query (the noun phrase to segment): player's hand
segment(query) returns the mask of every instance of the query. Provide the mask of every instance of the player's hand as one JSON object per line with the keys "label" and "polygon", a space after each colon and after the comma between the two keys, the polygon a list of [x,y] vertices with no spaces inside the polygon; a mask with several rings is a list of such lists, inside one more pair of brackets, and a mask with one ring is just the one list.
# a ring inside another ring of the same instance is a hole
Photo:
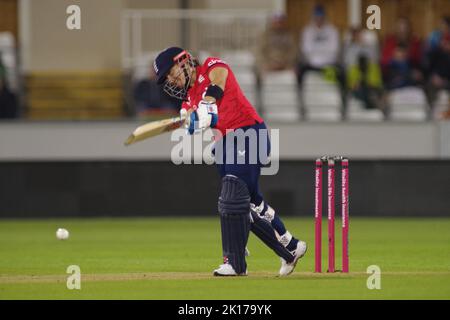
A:
{"label": "player's hand", "polygon": [[217,104],[203,100],[198,104],[196,111],[192,112],[189,118],[188,129],[188,133],[191,134],[201,131],[209,127],[213,128],[217,125],[218,117]]}
{"label": "player's hand", "polygon": [[187,119],[186,118],[188,113],[186,109],[182,108],[180,110],[180,119],[184,119],[189,120]]}
{"label": "player's hand", "polygon": [[199,121],[199,127],[200,129],[204,129],[210,127],[214,128],[216,126],[218,118],[218,109],[217,105],[213,102],[205,101],[207,100],[201,100],[196,111],[198,115]]}
{"label": "player's hand", "polygon": [[185,119],[184,125],[183,126],[187,131],[187,133],[192,134],[189,130],[190,126],[191,126],[191,122],[195,121],[195,117],[191,116],[195,113],[192,109],[188,111],[186,109],[182,108],[180,110],[180,119]]}

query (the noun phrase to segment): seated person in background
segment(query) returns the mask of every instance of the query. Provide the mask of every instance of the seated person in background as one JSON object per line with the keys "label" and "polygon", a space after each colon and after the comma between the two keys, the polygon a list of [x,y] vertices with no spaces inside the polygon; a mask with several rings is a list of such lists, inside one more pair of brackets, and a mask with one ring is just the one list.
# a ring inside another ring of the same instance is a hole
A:
{"label": "seated person in background", "polygon": [[[436,99],[438,91],[443,89],[450,90],[450,32],[442,36],[439,45],[436,49],[431,52],[430,56],[429,77],[427,85],[427,96],[431,106]],[[441,118],[450,119],[450,106],[447,105],[448,109],[442,116]]]}
{"label": "seated person in background", "polygon": [[381,63],[385,88],[391,90],[408,86],[415,86],[422,85],[424,80],[422,68],[422,49],[420,39],[413,35],[411,29],[409,20],[405,18],[401,18],[397,21],[396,28],[396,33],[392,35],[387,36],[382,49]]}
{"label": "seated person in background", "polygon": [[309,70],[315,70],[319,71],[328,66],[334,66],[338,63],[339,41],[339,35],[337,30],[331,23],[327,22],[324,8],[319,5],[314,8],[312,22],[303,30],[300,43],[301,58],[298,67],[298,73],[299,83],[301,84],[305,72]]}
{"label": "seated person in background", "polygon": [[285,15],[281,13],[278,13],[271,16],[269,25],[266,31],[264,32],[259,40],[258,49],[256,56],[256,64],[258,68],[258,73],[260,76],[267,72],[273,71],[294,70],[296,61],[297,51],[294,37],[287,25],[287,19]]}
{"label": "seated person in background", "polygon": [[6,68],[3,62],[2,55],[0,51],[0,119],[9,119],[17,117],[17,99],[14,93],[9,89],[7,81]]}
{"label": "seated person in background", "polygon": [[343,71],[338,62],[339,46],[340,41],[338,31],[331,23],[327,22],[325,10],[322,6],[318,5],[314,7],[312,21],[303,31],[301,36],[300,47],[301,53],[297,71],[297,75],[299,88],[301,91],[303,84],[303,79],[306,72],[311,71],[324,71],[331,75],[331,78],[337,81],[340,86],[344,109],[345,107],[345,79]]}
{"label": "seated person in background", "polygon": [[430,52],[438,48],[440,44],[441,40],[445,35],[450,33],[450,16],[443,16],[441,20],[439,29],[433,31],[430,35],[427,40],[426,49],[427,52]]}
{"label": "seated person in background", "polygon": [[133,92],[133,96],[135,104],[135,108],[137,116],[148,116],[161,114],[178,115],[179,110],[181,105],[179,100],[168,96],[156,82],[156,75],[153,68],[153,64],[149,69],[148,78],[140,80],[135,86]]}
{"label": "seated person in background", "polygon": [[348,34],[348,36],[345,40],[343,53],[344,59],[345,72],[347,80],[347,86],[354,97],[364,102],[365,109],[371,109],[382,108],[381,97],[382,99],[382,84],[381,71],[378,62],[378,41],[374,32],[357,28],[352,28]]}
{"label": "seated person in background", "polygon": [[417,85],[420,83],[421,77],[419,74],[415,73],[410,62],[408,58],[408,48],[404,45],[400,44],[395,48],[394,53],[387,66],[386,76],[388,89],[395,89],[404,87],[409,86]]}
{"label": "seated person in background", "polygon": [[261,36],[258,43],[257,51],[255,55],[256,59],[255,69],[257,94],[258,98],[257,104],[262,110],[263,106],[263,103],[261,95],[262,85],[262,81],[267,73],[290,70],[295,73],[295,69],[297,54],[297,48],[294,36],[287,26],[287,18],[285,14],[281,13],[276,13],[271,16],[266,30]]}

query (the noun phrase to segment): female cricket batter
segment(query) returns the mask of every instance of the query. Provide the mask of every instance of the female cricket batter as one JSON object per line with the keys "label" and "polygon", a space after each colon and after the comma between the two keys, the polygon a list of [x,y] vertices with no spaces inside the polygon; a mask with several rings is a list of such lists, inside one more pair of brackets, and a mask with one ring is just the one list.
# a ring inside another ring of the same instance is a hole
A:
{"label": "female cricket batter", "polygon": [[[214,270],[214,276],[238,276],[247,274],[246,255],[246,247],[250,230],[277,254],[281,258],[282,264],[279,272],[281,276],[289,275],[294,269],[298,260],[305,254],[307,248],[306,243],[295,238],[287,231],[279,216],[275,212],[263,199],[258,186],[258,181],[264,161],[258,157],[257,161],[251,161],[252,152],[259,154],[261,134],[268,134],[264,122],[243,94],[231,69],[226,63],[218,58],[208,57],[201,66],[187,51],[177,47],[170,47],[159,53],[154,62],[154,68],[157,75],[157,81],[170,96],[183,100],[180,112],[182,117],[187,116],[186,127],[189,134],[194,134],[210,127],[221,133],[215,144],[216,164],[222,180],[221,192],[218,203],[218,209],[221,221],[222,245],[224,263]],[[266,135],[266,146],[262,156],[268,158],[270,151],[270,142]],[[244,135],[244,143],[226,143],[227,139],[239,140],[238,133]],[[250,139],[251,131],[256,132],[256,141]]]}

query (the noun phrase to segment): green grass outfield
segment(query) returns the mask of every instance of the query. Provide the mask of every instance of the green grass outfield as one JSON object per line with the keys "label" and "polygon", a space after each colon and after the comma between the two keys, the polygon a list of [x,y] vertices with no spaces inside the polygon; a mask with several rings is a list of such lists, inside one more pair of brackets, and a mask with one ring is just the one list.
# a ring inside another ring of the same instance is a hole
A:
{"label": "green grass outfield", "polygon": [[[395,219],[351,218],[350,223],[350,274],[314,274],[313,219],[285,219],[286,225],[290,231],[308,242],[309,250],[290,277],[278,278],[279,259],[254,236],[250,235],[249,246],[252,255],[247,259],[249,276],[234,278],[214,278],[211,271],[221,263],[221,248],[219,222],[217,218],[151,218],[146,219],[84,219],[62,220],[0,220],[0,299],[262,299],[266,300],[279,299],[450,299],[450,219]],[[66,270],[69,265],[79,265],[81,269],[81,290],[69,290],[66,286]],[[369,290],[366,285],[368,275],[365,270],[371,265],[378,265],[381,269],[381,290]],[[55,239],[55,232],[58,227],[66,227],[70,232],[70,239],[63,241]],[[337,269],[341,266],[340,228],[337,221],[336,237]],[[323,264],[326,270],[326,223],[324,223]]]}

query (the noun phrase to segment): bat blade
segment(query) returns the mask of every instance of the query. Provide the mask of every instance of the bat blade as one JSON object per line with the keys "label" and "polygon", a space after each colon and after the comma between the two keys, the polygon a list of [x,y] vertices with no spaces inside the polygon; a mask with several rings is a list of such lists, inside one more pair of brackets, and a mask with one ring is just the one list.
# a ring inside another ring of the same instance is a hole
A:
{"label": "bat blade", "polygon": [[135,143],[142,140],[175,130],[181,127],[185,123],[185,118],[175,117],[171,118],[154,121],[148,123],[137,127],[124,143],[126,147],[127,146]]}

